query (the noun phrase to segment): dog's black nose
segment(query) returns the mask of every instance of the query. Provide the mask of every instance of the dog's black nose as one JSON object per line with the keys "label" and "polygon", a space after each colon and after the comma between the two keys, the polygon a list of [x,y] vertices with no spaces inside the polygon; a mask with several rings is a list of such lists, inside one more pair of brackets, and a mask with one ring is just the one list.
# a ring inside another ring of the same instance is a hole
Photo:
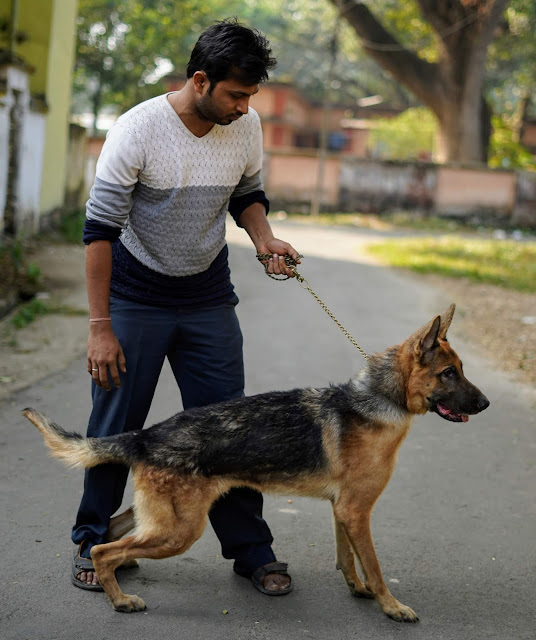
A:
{"label": "dog's black nose", "polygon": [[482,411],[486,409],[490,404],[489,400],[484,396],[481,396],[478,401],[478,411]]}

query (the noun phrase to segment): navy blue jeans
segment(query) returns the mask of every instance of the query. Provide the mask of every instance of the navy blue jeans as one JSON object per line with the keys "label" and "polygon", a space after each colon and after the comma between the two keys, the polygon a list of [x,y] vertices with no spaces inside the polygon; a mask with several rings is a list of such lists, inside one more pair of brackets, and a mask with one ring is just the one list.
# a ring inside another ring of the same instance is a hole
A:
{"label": "navy blue jeans", "polygon": [[[100,437],[143,428],[164,361],[167,357],[180,390],[184,409],[198,407],[242,396],[244,392],[244,377],[242,351],[242,336],[234,306],[230,304],[206,310],[182,311],[153,307],[113,297],[110,309],[113,329],[125,353],[127,373],[121,375],[121,386],[108,392],[92,383],[93,407],[87,431],[88,437]],[[247,487],[232,490],[214,504],[209,514],[212,525],[222,545],[222,556],[236,560],[236,567],[248,573],[276,559],[270,546],[273,540],[269,529],[262,516],[263,499],[260,493]],[[83,495],[71,538],[76,545],[85,542],[82,554],[88,557],[91,546],[105,542],[110,518],[120,508],[128,474],[128,468],[118,464],[104,464],[86,471]]]}

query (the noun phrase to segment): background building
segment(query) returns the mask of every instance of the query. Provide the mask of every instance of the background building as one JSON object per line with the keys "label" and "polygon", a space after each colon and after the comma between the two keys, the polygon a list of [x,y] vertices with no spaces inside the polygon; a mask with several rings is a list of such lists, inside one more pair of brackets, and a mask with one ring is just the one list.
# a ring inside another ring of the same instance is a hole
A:
{"label": "background building", "polygon": [[0,9],[0,234],[17,235],[36,232],[44,220],[64,206],[66,182],[67,152],[69,141],[69,113],[75,46],[75,25],[78,0],[4,0]]}

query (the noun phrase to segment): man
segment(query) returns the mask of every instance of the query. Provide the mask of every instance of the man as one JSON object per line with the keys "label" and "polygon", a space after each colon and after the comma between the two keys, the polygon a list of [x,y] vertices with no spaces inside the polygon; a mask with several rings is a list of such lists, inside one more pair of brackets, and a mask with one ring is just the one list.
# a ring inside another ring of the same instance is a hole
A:
{"label": "man", "polygon": [[[87,366],[92,378],[93,406],[87,436],[100,437],[143,427],[165,357],[169,360],[186,409],[243,396],[242,338],[234,308],[238,301],[230,280],[225,239],[225,221],[227,210],[249,234],[258,253],[269,253],[268,273],[292,275],[284,262],[284,255],[299,256],[292,246],[274,237],[266,218],[268,203],[261,184],[262,136],[259,117],[248,103],[275,64],[267,41],[260,33],[228,19],[207,29],[195,44],[187,70],[187,83],[181,90],[146,101],[120,117],[109,133],[98,162],[95,181],[88,203],[84,235],[90,319]],[[234,490],[214,505],[209,516],[226,558],[234,559],[234,571],[250,579],[262,593],[275,596],[291,592],[291,582],[284,563],[278,563],[271,548],[272,536],[262,516],[262,494],[247,488]],[[105,542],[110,517],[120,506],[129,470],[119,465],[102,465],[86,472],[83,496],[71,537],[78,548],[73,559],[72,582],[76,587],[93,590],[101,589],[89,555],[93,545]]]}

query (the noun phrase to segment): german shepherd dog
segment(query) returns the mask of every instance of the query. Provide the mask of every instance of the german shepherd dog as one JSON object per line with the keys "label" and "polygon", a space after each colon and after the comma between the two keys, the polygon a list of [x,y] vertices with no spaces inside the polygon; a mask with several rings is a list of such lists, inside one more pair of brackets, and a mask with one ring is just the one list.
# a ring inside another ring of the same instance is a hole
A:
{"label": "german shepherd dog", "polygon": [[[415,622],[419,619],[415,612],[395,599],[385,584],[372,541],[369,522],[373,506],[390,479],[397,460],[397,452],[410,427],[413,416],[431,411],[448,421],[463,422],[488,407],[490,401],[464,377],[461,361],[445,338],[456,306],[452,305],[443,315],[437,316],[402,343],[372,356],[358,376],[345,384],[267,393],[182,412],[149,428],[95,440],[67,432],[32,409],[24,409],[24,415],[39,429],[52,453],[69,465],[88,468],[104,463],[121,463],[132,467],[135,491],[134,506],[111,520],[108,543],[92,547],[91,556],[101,584],[117,611],[130,612],[146,609],[142,598],[122,593],[113,571],[123,563],[142,557],[156,559],[182,554],[202,535],[212,503],[232,487],[248,486],[263,492],[301,495],[330,500],[333,507],[337,564],[353,596],[377,599],[385,614],[397,621]],[[365,580],[358,578],[354,557],[359,561]],[[133,535],[122,537],[134,528]]]}

